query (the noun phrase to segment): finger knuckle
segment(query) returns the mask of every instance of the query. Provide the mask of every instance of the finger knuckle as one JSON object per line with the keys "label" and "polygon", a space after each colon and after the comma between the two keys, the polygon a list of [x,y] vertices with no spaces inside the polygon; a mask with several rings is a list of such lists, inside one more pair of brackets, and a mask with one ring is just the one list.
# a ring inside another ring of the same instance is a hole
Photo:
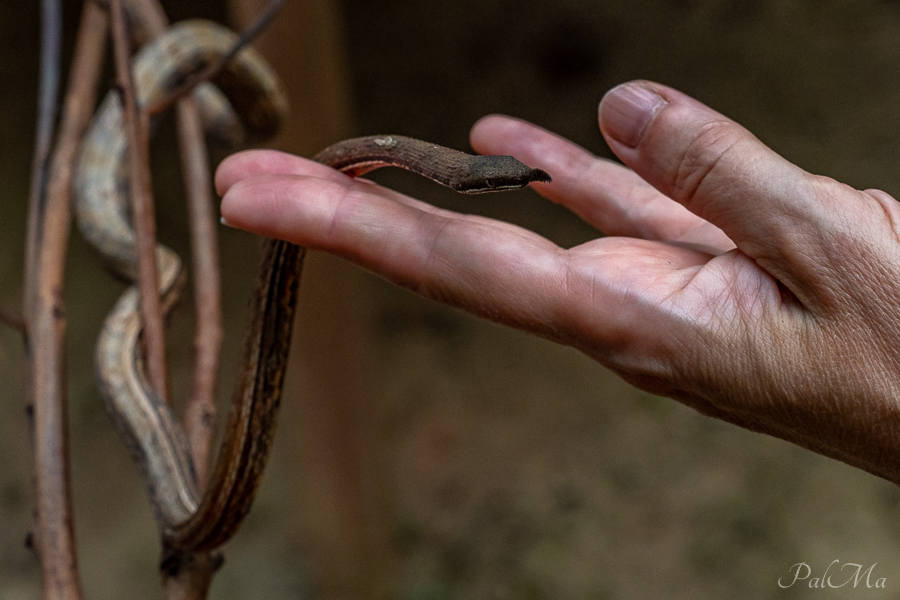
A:
{"label": "finger knuckle", "polygon": [[672,174],[671,188],[674,198],[688,207],[704,186],[714,178],[710,177],[724,165],[747,135],[739,125],[727,120],[716,120],[704,124],[677,159]]}

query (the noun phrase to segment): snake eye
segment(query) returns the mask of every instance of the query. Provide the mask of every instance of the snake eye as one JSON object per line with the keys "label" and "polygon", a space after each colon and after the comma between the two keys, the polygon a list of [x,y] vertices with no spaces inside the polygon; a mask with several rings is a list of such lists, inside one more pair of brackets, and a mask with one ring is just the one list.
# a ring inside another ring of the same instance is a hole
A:
{"label": "snake eye", "polygon": [[495,180],[491,179],[488,179],[484,180],[484,185],[489,188],[495,188],[496,184]]}

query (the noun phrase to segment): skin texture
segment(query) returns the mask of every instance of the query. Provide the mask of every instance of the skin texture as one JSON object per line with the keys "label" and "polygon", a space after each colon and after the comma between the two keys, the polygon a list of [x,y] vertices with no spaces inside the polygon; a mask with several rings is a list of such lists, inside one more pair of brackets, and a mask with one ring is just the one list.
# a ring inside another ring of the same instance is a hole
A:
{"label": "skin texture", "polygon": [[900,322],[897,299],[900,295],[900,206],[886,192],[856,190],[833,180],[807,173],[777,155],[737,124],[676,90],[642,80],[619,86],[605,96],[599,107],[599,125],[609,145],[626,166],[600,159],[566,140],[530,124],[504,116],[485,116],[471,131],[472,146],[481,153],[512,155],[530,166],[547,170],[554,182],[532,186],[550,200],[566,206],[607,236],[566,250],[529,231],[502,222],[444,211],[365,181],[351,179],[312,161],[272,151],[239,152],[222,163],[215,178],[228,224],[342,256],[420,294],[579,349],[642,389],[674,398],[704,414],[788,440],[900,484]]}

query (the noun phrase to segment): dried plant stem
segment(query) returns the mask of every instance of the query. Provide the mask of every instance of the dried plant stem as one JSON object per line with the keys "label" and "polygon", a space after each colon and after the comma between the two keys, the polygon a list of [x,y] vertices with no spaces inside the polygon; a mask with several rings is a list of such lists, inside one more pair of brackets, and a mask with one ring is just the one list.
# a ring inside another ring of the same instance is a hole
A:
{"label": "dried plant stem", "polygon": [[[199,114],[192,99],[182,99],[178,104],[178,131],[190,219],[193,276],[195,301],[196,329],[194,342],[195,362],[191,391],[185,410],[185,429],[201,488],[206,488],[207,470],[215,419],[216,379],[218,368],[222,336],[218,242],[208,155]],[[165,15],[157,0],[132,0],[134,8],[151,37],[162,35],[167,27]]]}
{"label": "dried plant stem", "polygon": [[268,24],[283,4],[283,0],[273,0],[254,25],[244,32],[231,50],[222,58],[188,79],[182,86],[167,98],[147,109],[150,114],[155,114],[168,108],[177,101],[178,129],[190,220],[193,275],[196,314],[195,359],[191,392],[185,411],[185,429],[201,488],[205,488],[208,477],[209,457],[214,430],[216,382],[222,338],[221,311],[221,288],[217,231],[209,169],[209,161],[199,115],[189,93],[199,84],[212,78],[244,47],[250,43]]}
{"label": "dried plant stem", "polygon": [[[40,250],[40,226],[45,204],[47,174],[50,152],[53,141],[53,131],[57,110],[57,101],[60,77],[60,56],[62,9],[60,0],[43,0],[41,12],[41,50],[40,77],[35,149],[33,158],[28,220],[25,271],[27,282],[34,282],[36,277],[37,257]],[[24,309],[27,313],[33,305],[33,294],[37,290],[34,286],[26,285]]]}
{"label": "dried plant stem", "polygon": [[121,92],[125,130],[128,146],[133,223],[135,234],[138,259],[138,280],[145,349],[149,383],[160,398],[168,399],[168,381],[165,360],[165,335],[160,301],[156,253],[156,236],[149,159],[149,118],[146,112],[139,109],[131,68],[130,51],[126,19],[121,0],[111,0],[110,4],[113,38],[113,48],[117,81]]}
{"label": "dried plant stem", "polygon": [[38,523],[34,539],[41,561],[45,599],[76,600],[82,598],[72,520],[68,451],[64,354],[65,310],[62,294],[65,257],[71,220],[70,203],[71,178],[78,148],[96,102],[96,90],[103,61],[107,29],[106,13],[92,2],[85,2],[72,64],[59,134],[46,181],[34,182],[39,190],[46,190],[46,194],[33,191],[27,243],[25,306],[28,354],[28,378],[34,418],[36,500]]}
{"label": "dried plant stem", "polygon": [[[254,24],[241,35],[235,45],[223,58],[192,77],[177,91],[161,102],[147,109],[145,113],[154,114],[178,102],[178,129],[190,218],[193,275],[196,309],[195,362],[192,386],[185,413],[185,428],[201,487],[205,487],[215,416],[216,381],[222,337],[221,312],[221,289],[217,232],[208,157],[199,114],[193,101],[185,95],[196,86],[214,76],[243,48],[262,32],[283,4],[283,0],[272,0]],[[155,37],[163,33],[167,25],[164,13],[156,0],[137,0],[133,5],[150,35]]]}
{"label": "dried plant stem", "polygon": [[[205,489],[208,477],[209,457],[214,430],[216,383],[222,339],[221,290],[217,227],[209,166],[209,160],[201,121],[193,99],[188,94],[178,99],[177,112],[182,165],[188,202],[196,315],[195,360],[192,386],[184,417],[186,432],[201,488]],[[255,38],[272,19],[284,0],[273,0],[258,21],[243,34],[227,55],[193,79],[192,88],[220,71],[230,59]],[[177,93],[169,97],[174,101],[178,97]]]}
{"label": "dried plant stem", "polygon": [[[207,153],[201,122],[195,105],[189,98],[178,101],[178,130],[190,216],[192,259],[196,307],[195,362],[191,394],[187,402],[184,425],[201,488],[205,489],[208,478],[207,473],[215,416],[215,402],[216,382],[222,335],[217,231]],[[165,596],[168,600],[202,600],[208,596],[213,574],[221,563],[221,555],[210,553],[182,554],[164,548],[164,564],[173,566],[162,570]],[[168,24],[164,13],[157,0],[131,0],[150,37],[163,35]]]}
{"label": "dried plant stem", "polygon": [[177,112],[182,164],[187,192],[191,241],[194,290],[196,314],[195,361],[191,391],[184,415],[185,428],[200,487],[205,490],[208,479],[208,466],[216,413],[215,403],[217,374],[222,340],[221,288],[217,228],[209,169],[209,161],[201,123],[193,98],[187,96],[178,103]]}

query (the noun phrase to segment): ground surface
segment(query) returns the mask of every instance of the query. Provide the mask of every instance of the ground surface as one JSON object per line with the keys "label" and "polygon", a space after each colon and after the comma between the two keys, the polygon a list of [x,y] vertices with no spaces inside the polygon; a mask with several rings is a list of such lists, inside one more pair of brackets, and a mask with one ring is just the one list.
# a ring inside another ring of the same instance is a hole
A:
{"label": "ground surface", "polygon": [[[479,600],[709,599],[893,597],[900,582],[900,490],[884,481],[784,443],[699,416],[677,404],[633,390],[577,352],[469,318],[372,280],[386,416],[384,436],[403,572],[403,598]],[[596,129],[596,104],[605,90],[626,79],[650,78],[678,87],[741,122],[794,163],[861,188],[877,187],[900,194],[900,3],[883,0],[603,0],[463,0],[439,3],[345,0],[346,29],[359,133],[405,133],[464,149],[469,124],[489,111],[515,114],[566,135],[599,154],[608,154]],[[157,544],[139,483],[107,420],[93,385],[90,349],[103,313],[119,292],[79,242],[74,243],[69,283],[71,412],[76,501],[85,586],[90,598],[155,597]],[[35,45],[36,16],[17,3],[16,19],[1,19],[0,76],[0,304],[18,307],[36,59],[21,50]],[[291,520],[290,412],[260,498],[214,586],[213,598],[298,598],[306,589],[302,548]],[[0,329],[0,600],[38,598],[37,569],[21,543],[30,524],[30,471],[23,409],[21,345],[15,334]],[[478,209],[534,229],[565,246],[597,235],[564,211],[527,192]],[[875,566],[874,575],[888,578],[888,590],[779,588],[777,582],[798,561],[822,572],[832,560]],[[250,273],[255,263],[250,236],[225,231],[223,243],[231,273]],[[472,205],[397,174],[380,179],[445,206],[470,209]],[[228,314],[238,323],[245,296],[236,274]],[[218,14],[205,6],[192,13],[188,2],[178,4],[182,14]],[[173,220],[163,234],[177,238],[185,226]],[[185,364],[189,349],[184,345],[171,362]]]}

